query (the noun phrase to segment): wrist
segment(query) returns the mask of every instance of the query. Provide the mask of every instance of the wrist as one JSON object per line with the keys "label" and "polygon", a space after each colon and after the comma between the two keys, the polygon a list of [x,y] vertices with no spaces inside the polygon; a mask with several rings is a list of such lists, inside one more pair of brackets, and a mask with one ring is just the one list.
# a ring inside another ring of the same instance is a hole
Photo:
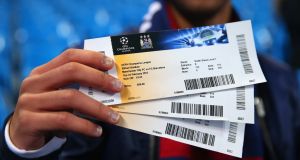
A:
{"label": "wrist", "polygon": [[5,127],[5,141],[10,151],[19,156],[23,158],[37,158],[45,156],[50,154],[62,147],[62,146],[66,141],[67,140],[66,138],[62,138],[54,137],[47,143],[45,145],[38,149],[33,150],[29,150],[21,149],[17,147],[13,144],[9,135],[9,123],[7,123]]}
{"label": "wrist", "polygon": [[46,144],[47,143],[45,138],[42,136],[35,136],[34,134],[27,136],[29,135],[23,132],[25,131],[19,130],[23,128],[22,126],[18,126],[14,125],[17,123],[12,123],[13,119],[13,117],[7,122],[8,135],[13,145],[20,149],[27,150],[35,150],[40,148]]}

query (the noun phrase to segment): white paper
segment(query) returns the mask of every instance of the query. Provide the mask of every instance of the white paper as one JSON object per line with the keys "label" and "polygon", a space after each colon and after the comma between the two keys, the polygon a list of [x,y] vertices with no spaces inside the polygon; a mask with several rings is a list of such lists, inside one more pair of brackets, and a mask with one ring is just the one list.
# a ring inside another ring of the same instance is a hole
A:
{"label": "white paper", "polygon": [[238,88],[215,92],[192,95],[162,99],[139,102],[123,104],[114,106],[113,107],[116,111],[123,112],[141,114],[159,116],[181,118],[201,119],[208,120],[220,120],[233,122],[246,123],[254,124],[254,86],[247,86]]}
{"label": "white paper", "polygon": [[167,118],[163,117],[149,116],[134,114],[124,113],[120,113],[122,118],[118,125],[119,126],[141,132],[156,136],[167,138],[184,143],[195,146],[218,152],[230,155],[237,157],[242,157],[242,153],[244,137],[245,124],[237,123],[233,122],[211,121],[185,119]]}
{"label": "white paper", "polygon": [[[90,87],[79,87],[82,92],[102,102],[107,105],[121,104],[125,103],[157,99],[216,91],[261,83],[266,81],[259,65],[254,44],[252,29],[250,21],[243,21],[239,22],[225,24],[224,30],[218,30],[218,25],[181,30],[138,34],[99,38],[86,40],[84,48],[88,50],[99,51],[103,51],[108,56],[115,60],[116,65],[113,69],[108,71],[109,74],[118,78],[124,83],[125,87],[120,93],[114,94],[109,94],[98,91]],[[227,43],[216,43],[216,37],[226,36]],[[171,44],[174,45],[176,49],[163,49]],[[118,53],[116,52],[130,51],[132,48],[132,53]],[[176,47],[177,40],[183,47]],[[140,42],[135,40],[141,37]],[[213,43],[209,46],[205,43]],[[181,37],[177,36],[186,33]],[[146,39],[148,41],[146,46],[145,44]],[[172,34],[176,34],[173,39]],[[111,46],[114,41],[115,46]],[[167,37],[171,35],[171,38]]]}

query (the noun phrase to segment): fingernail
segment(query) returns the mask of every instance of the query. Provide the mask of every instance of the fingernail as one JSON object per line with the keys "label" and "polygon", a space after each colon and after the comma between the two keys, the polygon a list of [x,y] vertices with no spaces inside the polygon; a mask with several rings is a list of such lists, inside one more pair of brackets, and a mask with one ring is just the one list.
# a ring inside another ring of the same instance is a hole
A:
{"label": "fingernail", "polygon": [[110,115],[111,119],[113,122],[117,122],[119,120],[120,116],[117,112],[113,111],[111,111]]}
{"label": "fingernail", "polygon": [[112,66],[114,62],[113,61],[111,58],[107,57],[105,57],[104,60],[104,62],[103,62],[105,66]]}
{"label": "fingernail", "polygon": [[95,132],[96,136],[98,136],[98,137],[102,135],[102,127],[98,126],[96,130],[96,134]]}
{"label": "fingernail", "polygon": [[114,89],[119,90],[123,89],[122,88],[122,82],[116,79],[112,81],[112,86],[113,84]]}

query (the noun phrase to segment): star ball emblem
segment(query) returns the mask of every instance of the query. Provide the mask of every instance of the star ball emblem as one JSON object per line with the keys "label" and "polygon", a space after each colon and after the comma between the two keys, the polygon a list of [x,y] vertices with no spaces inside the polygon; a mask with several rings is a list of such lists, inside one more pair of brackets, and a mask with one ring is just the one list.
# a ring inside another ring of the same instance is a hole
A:
{"label": "star ball emblem", "polygon": [[120,39],[120,43],[124,45],[127,45],[128,43],[128,38],[126,37],[121,37]]}

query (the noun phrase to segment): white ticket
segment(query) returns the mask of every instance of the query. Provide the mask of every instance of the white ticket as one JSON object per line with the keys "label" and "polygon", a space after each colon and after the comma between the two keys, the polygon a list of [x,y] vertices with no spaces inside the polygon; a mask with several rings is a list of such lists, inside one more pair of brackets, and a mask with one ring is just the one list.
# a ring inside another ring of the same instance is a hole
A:
{"label": "white ticket", "polygon": [[222,91],[206,93],[169,98],[154,100],[139,102],[123,104],[117,105],[112,107],[117,111],[122,112],[141,114],[159,116],[169,117],[184,118],[199,119],[210,120],[220,120],[233,122],[246,123],[254,124],[254,88],[252,84],[251,86],[241,87]]}
{"label": "white ticket", "polygon": [[114,94],[110,94],[97,91],[90,87],[81,87],[80,90],[84,93],[108,105],[149,100],[200,93],[216,91],[265,82],[266,81],[259,65],[254,44],[252,29],[250,20],[232,23],[186,29],[126,35],[106,37],[87,40],[85,41],[84,48],[88,50],[101,51],[115,60],[116,66],[107,73],[118,78],[123,82],[125,87],[120,93]]}
{"label": "white ticket", "polygon": [[237,123],[233,122],[211,121],[203,120],[181,119],[151,116],[142,115],[126,113],[120,113],[122,118],[118,125],[122,127],[153,135],[170,139],[191,145],[222,153],[230,155],[237,157],[242,157],[242,154],[244,138],[245,124]]}

